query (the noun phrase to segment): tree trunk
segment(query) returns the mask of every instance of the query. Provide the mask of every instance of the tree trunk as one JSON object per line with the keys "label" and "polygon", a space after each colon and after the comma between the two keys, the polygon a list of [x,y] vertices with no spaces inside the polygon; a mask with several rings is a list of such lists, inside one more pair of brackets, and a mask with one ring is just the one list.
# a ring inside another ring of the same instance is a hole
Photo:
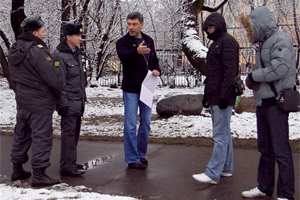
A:
{"label": "tree trunk", "polygon": [[184,0],[183,7],[183,15],[181,21],[181,27],[182,47],[183,51],[188,59],[192,66],[198,70],[203,74],[205,74],[205,61],[207,49],[202,44],[198,35],[198,15],[202,9],[203,8],[204,0]]}
{"label": "tree trunk", "polygon": [[[11,21],[11,26],[13,30],[15,37],[16,41],[18,37],[22,32],[23,32],[20,26],[20,25],[22,22],[26,17],[24,11],[24,0],[12,0],[12,4]],[[10,75],[9,70],[8,63],[2,48],[0,45],[0,61],[3,71],[4,75],[6,78],[9,84],[10,88],[12,88],[15,92],[15,86],[14,82],[10,79]],[[7,38],[3,32],[1,30],[1,37],[4,41],[8,49],[10,48],[10,44]]]}
{"label": "tree trunk", "polygon": [[96,79],[97,81],[100,77],[104,69],[104,67],[107,61],[107,58],[110,56],[108,52],[107,54],[107,48],[108,50],[109,46],[111,43],[110,33],[114,27],[114,25],[118,16],[121,13],[118,11],[120,8],[120,0],[117,0],[115,4],[114,11],[110,19],[109,24],[107,28],[106,32],[102,37],[101,39],[102,41],[99,48],[100,50],[97,55],[97,68],[96,70],[97,74]]}
{"label": "tree trunk", "polygon": [[198,26],[199,28],[198,17],[200,11],[204,10],[210,12],[214,12],[222,8],[224,4],[228,2],[228,0],[224,0],[220,2],[218,6],[210,7],[204,6],[204,0],[184,0],[183,3],[182,13],[183,15],[181,19],[181,29],[182,45],[183,51],[188,59],[192,66],[200,71],[205,76],[205,69],[206,63],[205,63],[207,51],[207,48],[203,46],[200,40]]}
{"label": "tree trunk", "polygon": [[294,23],[295,31],[297,42],[297,48],[298,46],[297,50],[296,63],[296,69],[298,69],[299,65],[300,49],[300,43],[299,28],[297,19],[296,6],[296,2],[297,1],[293,0],[293,11]]}
{"label": "tree trunk", "polygon": [[10,75],[8,64],[8,63],[4,54],[2,47],[0,45],[0,61],[3,71],[4,75],[7,80],[9,84],[9,87],[15,91],[16,87],[13,81],[11,80]]}
{"label": "tree trunk", "polygon": [[[70,12],[71,8],[70,7],[69,0],[61,0],[62,11],[61,20],[61,28],[63,23],[64,22],[68,22],[70,19]],[[62,41],[64,38],[64,36],[61,31],[60,37],[60,41]]]}
{"label": "tree trunk", "polygon": [[23,32],[20,26],[20,25],[22,22],[26,17],[24,11],[24,0],[12,0],[12,4],[11,21],[11,25],[15,35],[15,39],[17,40],[18,36]]}

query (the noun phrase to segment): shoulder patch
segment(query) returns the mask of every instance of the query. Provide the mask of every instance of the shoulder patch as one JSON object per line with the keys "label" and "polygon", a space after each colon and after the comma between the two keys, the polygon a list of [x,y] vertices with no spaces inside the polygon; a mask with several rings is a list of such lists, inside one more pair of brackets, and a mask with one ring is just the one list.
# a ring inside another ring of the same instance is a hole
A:
{"label": "shoulder patch", "polygon": [[43,45],[39,44],[36,46],[39,48],[43,48]]}
{"label": "shoulder patch", "polygon": [[45,58],[47,60],[45,61],[51,62],[52,59],[51,58],[48,54]]}
{"label": "shoulder patch", "polygon": [[59,67],[60,66],[60,62],[59,61],[55,61],[54,64],[55,67]]}

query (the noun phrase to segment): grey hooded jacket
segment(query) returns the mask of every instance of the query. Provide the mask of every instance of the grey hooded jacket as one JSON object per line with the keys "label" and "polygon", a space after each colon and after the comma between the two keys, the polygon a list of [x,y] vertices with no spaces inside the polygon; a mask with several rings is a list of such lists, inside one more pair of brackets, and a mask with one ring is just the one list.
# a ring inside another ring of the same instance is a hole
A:
{"label": "grey hooded jacket", "polygon": [[[260,83],[259,91],[254,91],[255,102],[257,106],[261,106],[262,102],[262,99],[270,98],[275,96],[270,87],[268,83],[273,81],[277,92],[281,91],[282,89],[289,88],[293,88],[295,82],[296,74],[296,63],[295,59],[296,57],[292,42],[289,36],[285,32],[279,31],[273,18],[270,12],[266,7],[263,6],[256,9],[249,15],[249,19],[253,29],[254,35],[254,42],[260,42],[262,43],[256,54],[256,64],[255,69],[252,73],[252,77],[254,81]],[[265,66],[265,68],[262,67],[261,63],[261,59]]]}

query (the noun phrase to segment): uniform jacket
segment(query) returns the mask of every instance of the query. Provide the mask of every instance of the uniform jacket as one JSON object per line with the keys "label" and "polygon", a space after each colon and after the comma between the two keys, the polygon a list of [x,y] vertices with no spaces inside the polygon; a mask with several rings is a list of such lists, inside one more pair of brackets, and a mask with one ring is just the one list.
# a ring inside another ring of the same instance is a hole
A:
{"label": "uniform jacket", "polygon": [[[228,105],[234,105],[236,97],[233,90],[234,80],[235,76],[238,74],[239,60],[239,46],[236,40],[230,35],[227,32],[225,21],[223,17],[218,13],[214,13],[209,15],[205,21],[203,27],[207,34],[208,33],[208,38],[214,41],[209,48],[207,56],[206,71],[205,90],[204,95],[209,105],[218,105],[223,98],[228,103]],[[207,30],[208,25],[215,26],[216,30],[213,34],[209,34]]]}
{"label": "uniform jacket", "polygon": [[[270,87],[268,83],[274,81],[274,84],[277,91],[278,92],[286,88],[293,88],[295,82],[296,74],[296,70],[295,51],[292,42],[290,38],[285,32],[279,31],[273,18],[270,12],[266,7],[263,6],[256,9],[249,15],[249,19],[254,33],[254,42],[260,42],[262,43],[256,54],[256,64],[255,69],[252,73],[252,77],[255,82],[259,82],[260,86],[258,91],[254,91],[254,95],[257,107],[261,105],[262,99],[274,97],[275,96]],[[260,57],[264,63],[265,67],[266,68],[262,68]]]}
{"label": "uniform jacket", "polygon": [[82,116],[84,111],[84,107],[86,99],[85,85],[85,81],[82,63],[82,56],[80,55],[80,51],[77,47],[74,54],[71,49],[67,43],[64,39],[57,47],[57,51],[53,54],[53,58],[59,61],[62,68],[63,80],[66,83],[61,94],[61,98],[57,105],[57,108],[62,108],[68,106],[68,111],[67,115],[71,115]]}
{"label": "uniform jacket", "polygon": [[13,44],[9,51],[8,60],[11,78],[16,84],[16,99],[17,105],[23,107],[28,111],[36,114],[45,115],[52,114],[55,109],[56,102],[60,98],[60,94],[62,90],[63,83],[59,67],[53,66],[53,61],[45,43],[37,37],[29,33],[22,33],[19,37],[17,42]]}
{"label": "uniform jacket", "polygon": [[127,33],[126,35],[121,38],[117,41],[116,46],[117,52],[123,66],[123,71],[122,90],[126,92],[135,93],[140,93],[141,85],[149,70],[156,70],[160,72],[159,63],[155,50],[154,43],[153,39],[146,34],[142,33],[142,35],[148,46],[151,50],[150,54],[149,52],[148,65],[143,55],[137,53],[137,49],[138,45],[136,39]]}

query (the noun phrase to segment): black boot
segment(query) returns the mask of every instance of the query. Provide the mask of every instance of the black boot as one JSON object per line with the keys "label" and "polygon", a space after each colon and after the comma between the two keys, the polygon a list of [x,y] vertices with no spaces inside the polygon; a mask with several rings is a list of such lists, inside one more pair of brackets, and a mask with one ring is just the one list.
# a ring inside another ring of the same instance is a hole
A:
{"label": "black boot", "polygon": [[13,172],[11,176],[11,180],[14,181],[19,180],[23,180],[29,178],[31,175],[31,173],[24,170],[22,166],[22,163],[13,163]]}
{"label": "black boot", "polygon": [[60,182],[58,179],[54,179],[47,176],[44,168],[39,168],[41,169],[34,169],[33,172],[33,176],[31,185],[34,187],[49,186],[57,184],[61,183]]}

